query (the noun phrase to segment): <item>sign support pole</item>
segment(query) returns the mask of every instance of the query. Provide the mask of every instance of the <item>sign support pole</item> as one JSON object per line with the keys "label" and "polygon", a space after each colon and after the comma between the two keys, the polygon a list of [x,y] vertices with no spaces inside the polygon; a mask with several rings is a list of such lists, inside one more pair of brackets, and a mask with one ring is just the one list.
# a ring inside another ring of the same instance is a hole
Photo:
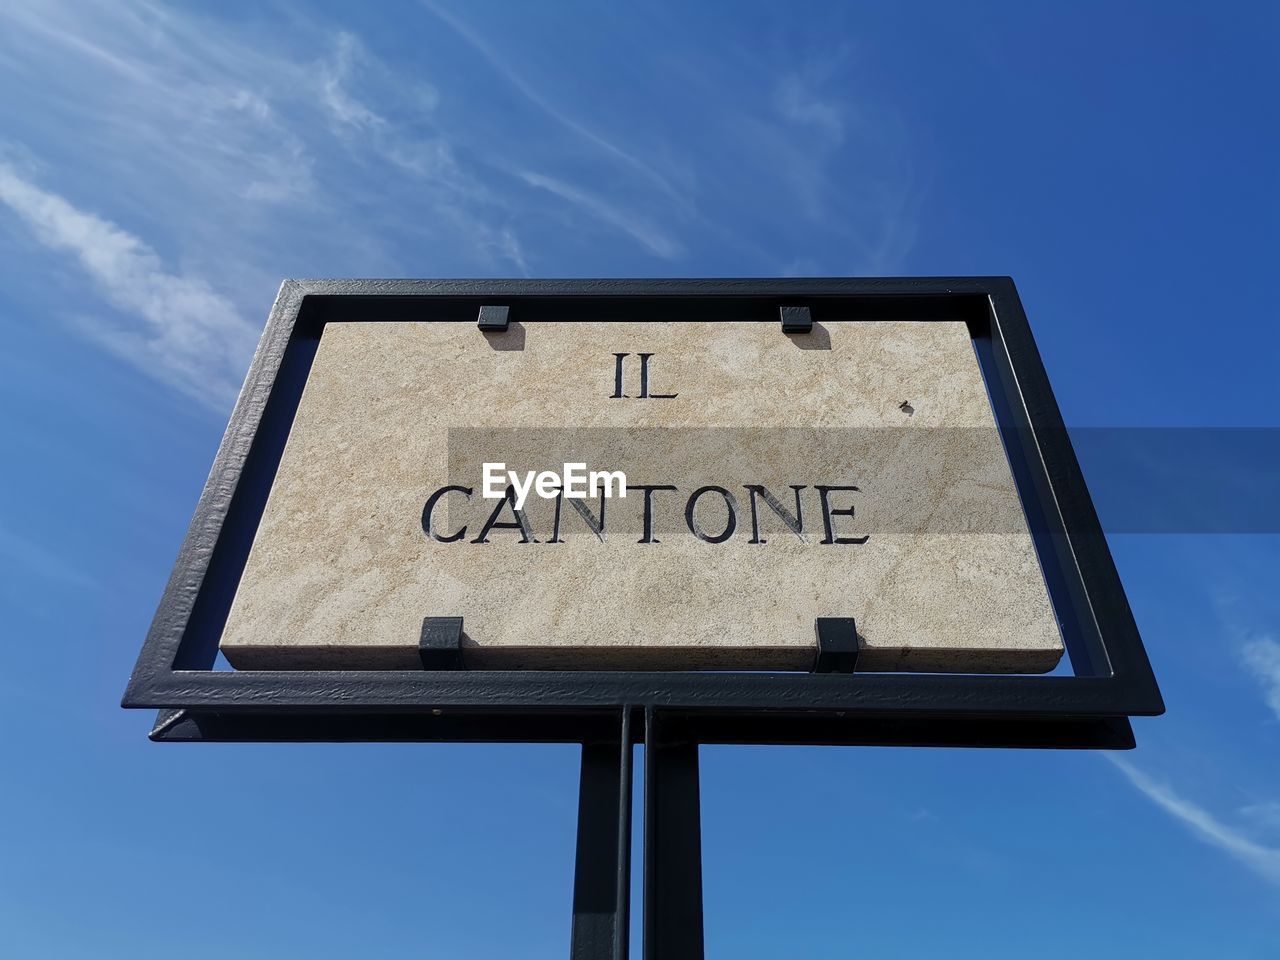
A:
{"label": "sign support pole", "polygon": [[673,736],[664,717],[651,707],[645,710],[644,857],[644,960],[704,960],[698,743]]}
{"label": "sign support pole", "polygon": [[[704,960],[698,745],[670,728],[671,722],[649,707],[644,710],[645,771],[644,775],[643,960]],[[583,743],[570,960],[627,960],[629,953],[629,922],[632,822],[632,707],[622,709],[620,735],[616,740]]]}
{"label": "sign support pole", "polygon": [[609,960],[616,957],[615,940],[626,914],[626,906],[618,901],[618,878],[630,864],[619,860],[617,818],[621,794],[617,745],[606,743],[583,744],[578,817],[576,862],[573,898],[573,920],[570,960]]}

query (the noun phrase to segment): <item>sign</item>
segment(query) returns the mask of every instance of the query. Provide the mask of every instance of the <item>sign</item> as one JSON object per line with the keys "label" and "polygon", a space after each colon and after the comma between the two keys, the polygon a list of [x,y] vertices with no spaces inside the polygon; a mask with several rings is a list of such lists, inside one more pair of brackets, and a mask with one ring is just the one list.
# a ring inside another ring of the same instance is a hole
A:
{"label": "sign", "polygon": [[1131,748],[1130,716],[1163,713],[1163,703],[1013,284],[1006,278],[913,279],[605,281],[288,281],[283,285],[127,690],[123,706],[159,708],[151,738],[164,741],[506,741],[582,744],[571,954],[582,959],[624,956],[629,928],[634,747],[643,742],[644,955],[702,957],[700,743],[839,744]]}
{"label": "sign", "polygon": [[700,743],[848,743],[1122,748],[1134,744],[1128,717],[1162,713],[1163,703],[1016,291],[1008,278],[781,280],[287,281],[282,287],[125,694],[124,706],[159,709],[153,740],[490,740],[645,744],[655,756]]}
{"label": "sign", "polygon": [[859,671],[1030,673],[1051,670],[1064,652],[1062,638],[966,322],[842,319],[840,312],[791,334],[776,320],[616,322],[606,309],[568,322],[550,315],[485,331],[471,322],[357,320],[326,323],[219,643],[235,669],[418,669],[422,621],[434,617],[463,618],[462,657],[468,669],[808,671],[815,661],[815,621],[829,616],[856,620]]}

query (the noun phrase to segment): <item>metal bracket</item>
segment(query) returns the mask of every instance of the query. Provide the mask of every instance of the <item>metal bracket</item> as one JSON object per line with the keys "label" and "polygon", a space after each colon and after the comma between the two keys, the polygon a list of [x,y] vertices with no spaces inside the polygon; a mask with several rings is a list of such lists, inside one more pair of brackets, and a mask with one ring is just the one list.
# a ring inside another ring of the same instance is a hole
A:
{"label": "metal bracket", "polygon": [[463,669],[461,642],[463,617],[428,617],[423,620],[420,638],[419,653],[423,668],[429,670],[458,670]]}
{"label": "metal bracket", "polygon": [[483,331],[502,332],[508,330],[509,318],[509,306],[502,306],[486,305],[480,307],[477,327]]}
{"label": "metal bracket", "polygon": [[813,323],[810,308],[806,306],[780,306],[780,313],[783,334],[800,333],[808,333],[812,331]]}
{"label": "metal bracket", "polygon": [[815,627],[817,650],[812,673],[851,673],[855,671],[859,648],[855,619],[851,617],[837,617],[835,618],[816,618]]}

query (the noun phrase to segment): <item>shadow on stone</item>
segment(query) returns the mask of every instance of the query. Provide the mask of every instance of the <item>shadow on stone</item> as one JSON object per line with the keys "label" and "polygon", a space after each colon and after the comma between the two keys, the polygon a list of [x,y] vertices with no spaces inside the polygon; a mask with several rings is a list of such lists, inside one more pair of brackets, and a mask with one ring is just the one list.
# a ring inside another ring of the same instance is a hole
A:
{"label": "shadow on stone", "polygon": [[815,322],[809,332],[805,333],[786,334],[789,340],[801,350],[831,350],[831,343],[829,331],[819,323]]}
{"label": "shadow on stone", "polygon": [[525,329],[519,322],[511,321],[505,331],[482,331],[491,348],[497,351],[523,351],[525,347]]}

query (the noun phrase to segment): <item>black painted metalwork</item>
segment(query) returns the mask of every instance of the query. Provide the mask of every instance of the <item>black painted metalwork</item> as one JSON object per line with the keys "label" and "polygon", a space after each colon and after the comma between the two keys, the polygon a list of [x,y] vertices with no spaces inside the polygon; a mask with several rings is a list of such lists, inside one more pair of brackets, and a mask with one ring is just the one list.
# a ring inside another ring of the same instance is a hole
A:
{"label": "black painted metalwork", "polygon": [[817,650],[813,669],[815,673],[851,672],[856,669],[859,647],[855,618],[850,617],[816,618],[815,629]]}
{"label": "black painted metalwork", "polygon": [[651,707],[645,710],[644,849],[643,893],[644,899],[643,960],[703,960],[703,921],[698,744],[669,717]]}
{"label": "black painted metalwork", "polygon": [[[167,587],[124,696],[123,706],[159,709],[150,737],[158,741],[498,741],[583,743],[583,762],[573,943],[574,958],[624,958],[628,934],[632,713],[643,714],[645,726],[645,956],[702,957],[697,751],[701,742],[1114,749],[1133,747],[1129,717],[1163,713],[1163,702],[1012,280],[996,278],[891,279],[494,281],[287,281],[283,284]],[[813,673],[499,671],[459,669],[461,626],[428,617],[421,646],[427,671],[215,671],[217,645],[320,339],[328,322],[476,322],[483,329],[503,329],[512,309],[531,330],[538,321],[759,321],[810,331],[814,322],[963,321],[969,329],[1069,655],[1072,676],[904,675],[853,672],[857,629],[850,617],[817,622],[818,653]]]}
{"label": "black painted metalwork", "polygon": [[424,669],[433,670],[459,670],[464,668],[461,642],[463,629],[463,617],[429,617],[424,619],[420,633],[419,654]]}
{"label": "black painted metalwork", "polygon": [[786,334],[800,334],[812,332],[813,321],[810,309],[804,306],[783,306],[779,308],[782,330]]}
{"label": "black painted metalwork", "polygon": [[629,935],[631,785],[630,711],[624,708],[620,726],[614,738],[583,743],[579,798],[576,859],[573,898],[573,920],[570,954],[572,960],[625,959]]}
{"label": "black painted metalwork", "polygon": [[622,710],[619,767],[619,795],[616,843],[618,867],[615,886],[615,900],[618,910],[614,931],[613,960],[626,960],[629,952],[630,925],[629,920],[631,889],[632,805],[634,743],[632,735],[632,709],[625,705]]}
{"label": "black painted metalwork", "polygon": [[480,307],[477,324],[478,328],[484,331],[502,332],[508,330],[509,320],[509,306],[503,306],[485,305]]}

